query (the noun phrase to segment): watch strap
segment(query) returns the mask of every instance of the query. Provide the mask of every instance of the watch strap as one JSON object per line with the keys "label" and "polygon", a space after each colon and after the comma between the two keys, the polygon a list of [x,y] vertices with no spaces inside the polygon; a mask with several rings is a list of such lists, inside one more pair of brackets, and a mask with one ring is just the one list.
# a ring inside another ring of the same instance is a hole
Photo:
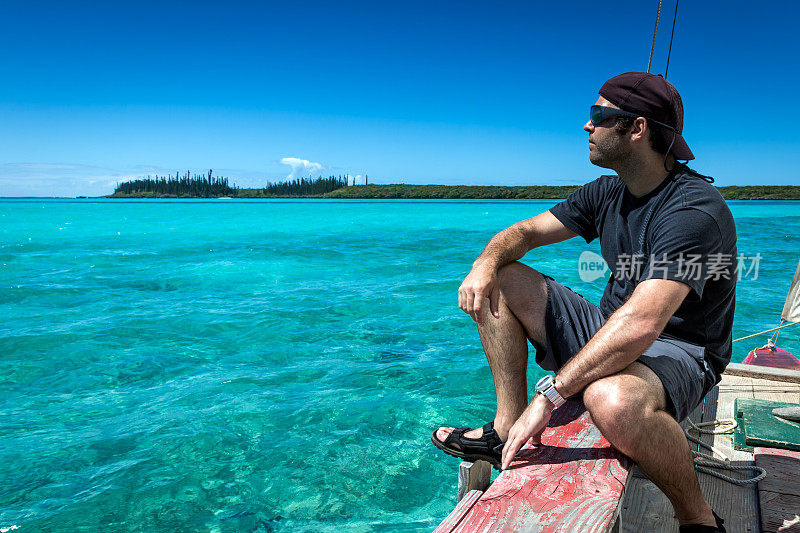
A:
{"label": "watch strap", "polygon": [[565,398],[561,395],[555,387],[555,381],[553,377],[548,375],[541,379],[536,386],[536,390],[544,395],[547,399],[553,403],[555,408],[558,408],[566,402]]}
{"label": "watch strap", "polygon": [[553,383],[551,383],[542,393],[554,404],[555,408],[562,406],[566,401],[560,393],[558,392]]}

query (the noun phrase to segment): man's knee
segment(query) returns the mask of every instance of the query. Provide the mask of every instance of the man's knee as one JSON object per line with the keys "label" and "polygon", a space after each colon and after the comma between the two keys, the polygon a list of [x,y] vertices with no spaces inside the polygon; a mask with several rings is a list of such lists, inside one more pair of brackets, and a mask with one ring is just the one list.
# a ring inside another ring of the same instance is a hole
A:
{"label": "man's knee", "polygon": [[500,268],[498,272],[498,282],[501,294],[507,305],[512,308],[524,308],[535,304],[543,309],[546,304],[547,287],[544,277],[540,272],[518,261],[514,261]]}
{"label": "man's knee", "polygon": [[627,397],[618,380],[613,376],[595,381],[585,388],[583,396],[584,403],[594,422],[604,434],[609,433],[614,434],[624,432],[625,428],[636,415],[635,411],[639,408],[633,398]]}
{"label": "man's knee", "polygon": [[660,382],[654,383],[645,376],[630,372],[623,372],[596,381],[587,386],[583,393],[584,404],[603,435],[624,452],[627,442],[636,437],[636,428],[641,420],[664,408]]}
{"label": "man's knee", "polygon": [[524,328],[528,338],[543,344],[545,336],[545,315],[547,303],[547,286],[543,275],[529,266],[515,261],[501,268],[498,273],[498,281],[501,297],[501,303],[507,307]]}

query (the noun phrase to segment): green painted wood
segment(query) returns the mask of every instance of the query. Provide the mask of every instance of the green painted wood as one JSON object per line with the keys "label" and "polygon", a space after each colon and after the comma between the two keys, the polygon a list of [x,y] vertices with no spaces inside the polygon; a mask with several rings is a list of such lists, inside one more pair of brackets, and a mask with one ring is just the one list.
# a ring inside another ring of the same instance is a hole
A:
{"label": "green painted wood", "polygon": [[800,424],[775,417],[772,413],[773,408],[794,405],[789,403],[753,399],[737,398],[734,403],[734,411],[738,426],[734,432],[734,445],[736,449],[750,451],[756,446],[800,451]]}
{"label": "green painted wood", "polygon": [[733,440],[733,446],[735,450],[738,450],[753,453],[754,448],[751,446],[747,446],[745,433],[744,429],[745,427],[742,419],[743,413],[740,413],[737,409],[739,400],[738,398],[734,400],[734,415],[737,425],[734,429]]}

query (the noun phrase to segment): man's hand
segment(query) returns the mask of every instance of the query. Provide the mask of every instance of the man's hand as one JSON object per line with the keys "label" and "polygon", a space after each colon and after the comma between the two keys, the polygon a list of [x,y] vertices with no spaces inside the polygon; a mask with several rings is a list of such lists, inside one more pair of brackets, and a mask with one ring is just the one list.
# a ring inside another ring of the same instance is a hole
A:
{"label": "man's hand", "polygon": [[488,298],[490,311],[495,318],[499,318],[498,304],[499,300],[499,290],[497,280],[497,269],[493,266],[486,263],[476,263],[462,283],[458,291],[459,307],[473,318],[482,327],[486,302]]}
{"label": "man's hand", "polygon": [[523,413],[509,431],[508,438],[504,446],[502,456],[502,470],[507,470],[517,453],[525,444],[531,437],[535,445],[541,444],[541,435],[549,422],[551,417],[551,412],[555,405],[542,394],[536,394]]}

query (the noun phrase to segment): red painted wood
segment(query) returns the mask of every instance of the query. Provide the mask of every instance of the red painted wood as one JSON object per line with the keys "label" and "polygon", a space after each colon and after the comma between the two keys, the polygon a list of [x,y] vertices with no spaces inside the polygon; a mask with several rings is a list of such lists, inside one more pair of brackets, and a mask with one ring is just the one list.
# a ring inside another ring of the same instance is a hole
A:
{"label": "red painted wood", "polygon": [[797,461],[799,467],[800,465],[800,452],[796,451],[774,448],[756,447],[754,450],[754,455],[769,455],[777,457],[782,457],[791,460]]}
{"label": "red painted wood", "polygon": [[451,533],[457,526],[483,494],[483,492],[476,490],[471,490],[461,500],[456,507],[434,531],[434,533]]}
{"label": "red painted wood", "polygon": [[542,435],[542,447],[533,448],[528,445],[518,454],[510,468],[502,473],[471,509],[454,530],[460,532],[564,531],[569,532],[605,532],[610,526],[620,502],[631,464],[630,460],[612,447],[595,426],[580,401],[571,401],[554,412],[549,426]]}
{"label": "red painted wood", "polygon": [[790,353],[777,347],[767,348],[769,347],[761,347],[750,352],[743,362],[743,364],[778,368],[786,368],[793,369],[800,368],[800,360]]}

